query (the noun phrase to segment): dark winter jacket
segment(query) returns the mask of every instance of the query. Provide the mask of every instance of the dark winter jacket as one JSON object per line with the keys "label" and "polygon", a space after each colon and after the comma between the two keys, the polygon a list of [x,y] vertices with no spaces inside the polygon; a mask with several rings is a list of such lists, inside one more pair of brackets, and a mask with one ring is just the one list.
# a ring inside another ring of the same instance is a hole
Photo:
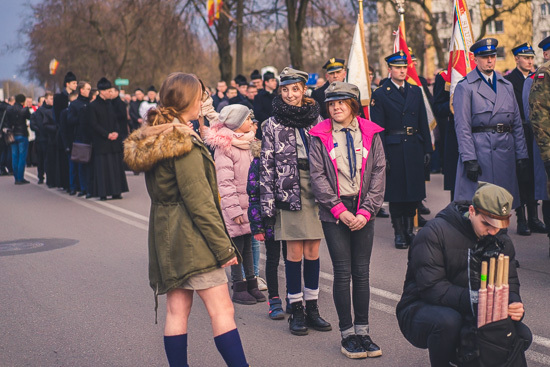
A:
{"label": "dark winter jacket", "polygon": [[116,115],[117,121],[119,128],[118,132],[120,133],[118,138],[119,142],[124,141],[128,136],[128,115],[127,106],[125,102],[119,96],[111,100],[112,105]]}
{"label": "dark winter jacket", "polygon": [[[342,212],[347,210],[340,198],[337,163],[332,133],[332,121],[328,119],[320,123],[310,130],[311,139],[310,154],[310,168],[312,189],[320,208],[320,220],[327,222],[336,222]],[[361,165],[361,184],[358,196],[360,197],[356,214],[361,214],[368,220],[373,219],[383,203],[385,184],[385,156],[379,133],[384,130],[373,122],[358,117],[357,121],[362,134],[363,152],[363,157]]]}
{"label": "dark winter jacket", "polygon": [[53,113],[54,119],[58,125],[59,127],[59,122],[61,111],[62,111],[68,107],[69,103],[69,98],[68,94],[66,90],[64,90],[54,95],[53,109]]}
{"label": "dark winter jacket", "polygon": [[[465,201],[460,201],[451,203],[423,228],[419,231],[414,240],[409,251],[409,259],[402,297],[397,306],[396,313],[401,325],[403,315],[407,314],[411,317],[414,312],[425,303],[453,308],[463,315],[472,315],[469,292],[468,249],[472,249],[478,240],[470,221],[465,215],[471,202]],[[516,268],[514,246],[507,234],[500,233],[496,236],[504,245],[503,254],[510,257],[509,282],[510,290],[509,303],[522,302],[519,293],[519,281]]]}
{"label": "dark winter jacket", "polygon": [[328,87],[331,84],[327,81],[325,84],[318,88],[312,91],[311,98],[315,99],[320,106],[320,110],[321,110],[320,114],[323,119],[327,119],[330,118],[330,117],[326,108],[325,97],[325,92]]}
{"label": "dark winter jacket", "polygon": [[249,197],[248,218],[250,222],[250,227],[252,235],[264,233],[266,240],[274,240],[274,226],[266,222],[261,216],[260,187],[260,163],[261,141],[256,141],[251,144],[251,151],[253,158],[248,175],[248,180],[246,189]]}
{"label": "dark winter jacket", "polygon": [[271,92],[271,93],[262,88],[254,98],[254,113],[255,119],[259,122],[259,126],[256,132],[256,138],[262,141],[262,133],[261,124],[269,118],[273,116],[273,108],[272,103],[277,93],[275,91]]}
{"label": "dark winter jacket", "polygon": [[141,103],[141,101],[131,101],[129,107],[129,114],[131,122],[131,126],[133,130],[137,129],[140,127],[140,123],[137,121],[142,118],[139,112],[139,108]]}
{"label": "dark winter jacket", "polygon": [[239,93],[237,96],[230,99],[229,100],[229,105],[238,104],[244,105],[245,106],[250,109],[253,109],[253,107],[249,100],[246,97]]}
{"label": "dark winter jacket", "polygon": [[55,123],[53,119],[53,106],[50,106],[44,103],[31,115],[30,124],[30,128],[35,132],[36,136],[36,141],[40,143],[48,143],[48,128],[53,129],[53,136],[55,136]]}
{"label": "dark winter jacket", "polygon": [[68,153],[72,148],[72,143],[74,140],[74,132],[69,130],[68,121],[68,107],[61,112],[59,119],[59,140],[61,143],[64,150]]}
{"label": "dark winter jacket", "polygon": [[150,285],[157,294],[163,294],[182,285],[189,277],[217,269],[238,254],[226,230],[222,216],[214,163],[210,154],[196,133],[182,123],[174,123],[155,126],[145,126],[133,132],[124,143],[124,160],[133,171],[145,172],[147,190],[151,200],[148,241],[149,251],[149,275]]}
{"label": "dark winter jacket", "polygon": [[7,123],[7,127],[11,129],[14,135],[16,135],[28,137],[28,132],[26,120],[31,118],[31,114],[29,109],[18,103],[16,103],[8,109],[6,115]]}
{"label": "dark winter jacket", "polygon": [[88,118],[89,128],[91,135],[94,155],[122,152],[122,148],[120,142],[117,140],[109,140],[108,135],[112,132],[116,132],[120,134],[120,128],[112,105],[109,100],[105,100],[98,96],[94,101],[89,104],[87,108],[88,112]]}
{"label": "dark winter jacket", "polygon": [[87,105],[90,103],[89,98],[79,95],[78,98],[71,103],[68,108],[67,124],[71,137],[68,138],[71,144],[76,140],[84,142],[86,134],[83,130],[83,126],[81,122],[84,117]]}
{"label": "dark winter jacket", "polygon": [[[261,183],[260,192],[262,211],[262,217],[275,217],[276,209],[297,211],[301,210],[300,188],[296,136],[295,128],[285,126],[277,122],[276,118],[272,117],[262,124],[263,134],[261,156],[260,185]],[[310,145],[311,139],[309,130],[312,126],[305,129],[308,145]],[[317,123],[322,120],[319,116]]]}

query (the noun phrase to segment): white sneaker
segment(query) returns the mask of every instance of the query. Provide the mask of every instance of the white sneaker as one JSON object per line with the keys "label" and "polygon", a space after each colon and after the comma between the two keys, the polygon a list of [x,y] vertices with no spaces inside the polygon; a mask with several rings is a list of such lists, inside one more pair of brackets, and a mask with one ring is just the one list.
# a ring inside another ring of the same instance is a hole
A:
{"label": "white sneaker", "polygon": [[262,278],[258,276],[257,275],[258,289],[261,291],[267,291],[268,289],[266,281]]}

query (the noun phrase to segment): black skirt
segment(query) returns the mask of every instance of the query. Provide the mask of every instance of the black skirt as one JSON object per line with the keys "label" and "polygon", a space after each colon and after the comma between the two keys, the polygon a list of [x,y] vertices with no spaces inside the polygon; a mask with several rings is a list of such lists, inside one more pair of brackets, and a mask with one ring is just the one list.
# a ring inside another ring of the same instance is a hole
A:
{"label": "black skirt", "polygon": [[92,195],[96,197],[116,196],[129,191],[123,164],[123,158],[122,153],[109,153],[103,154],[94,155],[93,160],[93,176]]}

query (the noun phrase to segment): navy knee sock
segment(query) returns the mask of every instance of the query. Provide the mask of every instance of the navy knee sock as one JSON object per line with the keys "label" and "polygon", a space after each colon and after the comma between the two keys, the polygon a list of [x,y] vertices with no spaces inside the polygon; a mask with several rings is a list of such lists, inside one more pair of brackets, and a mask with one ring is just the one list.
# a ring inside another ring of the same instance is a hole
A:
{"label": "navy knee sock", "polygon": [[285,265],[286,263],[285,270],[286,276],[287,290],[288,294],[298,294],[302,293],[301,275],[302,267],[302,261],[295,262],[295,261],[286,260]]}
{"label": "navy knee sock", "polygon": [[222,356],[226,363],[228,367],[250,367],[246,360],[240,337],[237,329],[234,329],[223,334],[219,335],[214,338],[215,344],[218,350]]}
{"label": "navy knee sock", "polygon": [[304,259],[304,287],[311,289],[318,289],[319,287],[320,259],[312,260]]}
{"label": "navy knee sock", "polygon": [[164,336],[164,340],[165,350],[170,367],[188,367],[187,358],[187,334],[181,334],[183,335],[168,336]]}

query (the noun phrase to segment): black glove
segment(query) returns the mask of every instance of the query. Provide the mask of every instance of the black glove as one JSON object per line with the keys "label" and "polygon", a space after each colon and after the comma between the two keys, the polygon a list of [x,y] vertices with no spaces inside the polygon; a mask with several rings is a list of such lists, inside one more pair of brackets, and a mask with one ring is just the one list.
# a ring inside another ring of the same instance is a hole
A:
{"label": "black glove", "polygon": [[431,155],[430,153],[426,153],[424,156],[424,163],[425,167],[429,166],[431,159]]}
{"label": "black glove", "polygon": [[388,159],[386,157],[385,163],[386,161],[386,174],[388,174],[390,170],[390,164]]}
{"label": "black glove", "polygon": [[518,159],[516,162],[516,172],[518,179],[519,182],[529,182],[529,179],[528,174],[529,176],[528,167],[528,160],[526,159]]}
{"label": "black glove", "polygon": [[482,172],[481,168],[478,163],[477,160],[472,160],[470,161],[465,161],[464,164],[467,176],[468,179],[474,182],[478,182],[478,175],[479,177],[482,173]]}

